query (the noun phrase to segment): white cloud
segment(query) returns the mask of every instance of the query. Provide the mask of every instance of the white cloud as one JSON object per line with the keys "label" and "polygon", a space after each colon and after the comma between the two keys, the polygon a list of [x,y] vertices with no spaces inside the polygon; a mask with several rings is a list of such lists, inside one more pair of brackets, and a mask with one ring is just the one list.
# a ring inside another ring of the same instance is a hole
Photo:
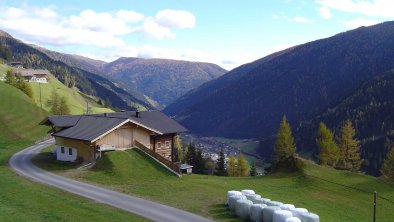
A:
{"label": "white cloud", "polygon": [[348,13],[353,13],[360,14],[366,16],[372,16],[388,18],[394,18],[393,10],[394,6],[394,1],[390,0],[374,0],[370,1],[364,0],[317,0],[316,3],[320,5],[319,12],[322,18],[331,18],[331,10],[335,10]]}
{"label": "white cloud", "polygon": [[150,18],[148,18],[140,29],[141,30],[148,36],[158,39],[163,39],[165,38],[174,39],[176,38],[176,34],[174,33],[167,27],[162,26],[155,21],[154,19]]}
{"label": "white cloud", "polygon": [[309,19],[308,18],[296,16],[297,17],[290,18],[289,21],[300,23],[309,23],[313,21]]}
{"label": "white cloud", "polygon": [[181,29],[188,28],[194,28],[195,26],[196,19],[194,15],[188,11],[178,10],[165,9],[158,12],[155,17],[157,23],[165,27],[174,28],[183,28]]}
{"label": "white cloud", "polygon": [[378,21],[369,19],[357,18],[352,20],[346,21],[344,21],[343,24],[346,27],[353,28],[357,28],[363,26],[369,26],[374,25],[380,22]]}
{"label": "white cloud", "polygon": [[140,13],[129,10],[121,10],[114,12],[97,12],[90,9],[83,10],[79,14],[75,14],[68,16],[61,16],[55,10],[50,7],[29,7],[25,6],[20,8],[12,7],[0,7],[0,29],[7,31],[19,38],[30,43],[34,43],[42,45],[75,45],[105,47],[122,46],[126,45],[124,39],[127,35],[141,33],[150,37],[158,39],[175,39],[176,35],[174,29],[193,28],[195,24],[195,18],[193,14],[187,11],[166,9],[158,12],[154,17],[147,17]]}
{"label": "white cloud", "polygon": [[332,17],[332,15],[330,9],[327,7],[323,6],[318,9],[320,16],[324,19],[331,19]]}
{"label": "white cloud", "polygon": [[116,17],[124,21],[125,22],[130,23],[134,23],[138,22],[143,21],[145,17],[144,15],[134,11],[128,10],[120,10],[116,13]]}

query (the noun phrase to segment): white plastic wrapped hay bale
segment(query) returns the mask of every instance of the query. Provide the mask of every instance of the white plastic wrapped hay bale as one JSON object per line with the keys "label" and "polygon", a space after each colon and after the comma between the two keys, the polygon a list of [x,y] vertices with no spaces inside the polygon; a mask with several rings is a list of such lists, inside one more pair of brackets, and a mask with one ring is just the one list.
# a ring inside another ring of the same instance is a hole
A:
{"label": "white plastic wrapped hay bale", "polygon": [[263,198],[255,198],[251,200],[254,204],[264,204],[263,200],[261,199]]}
{"label": "white plastic wrapped hay bale", "polygon": [[284,204],[280,206],[282,210],[289,210],[290,212],[291,209],[295,209],[295,206],[292,204]]}
{"label": "white plastic wrapped hay bale", "polygon": [[251,206],[250,213],[250,217],[251,221],[258,222],[264,221],[263,220],[263,209],[268,205],[262,204],[254,204]]}
{"label": "white plastic wrapped hay bale", "polygon": [[284,204],[282,202],[274,201],[270,201],[266,203],[268,206],[277,206],[279,207]]}
{"label": "white plastic wrapped hay bale", "polygon": [[237,216],[244,219],[249,217],[250,213],[250,209],[253,204],[253,202],[249,200],[245,199],[241,199],[236,201],[235,212]]}
{"label": "white plastic wrapped hay bale", "polygon": [[273,222],[273,215],[275,211],[280,210],[281,210],[281,208],[277,206],[268,206],[263,209],[263,221],[266,222]]}
{"label": "white plastic wrapped hay bale", "polygon": [[319,216],[316,214],[308,212],[304,212],[306,213],[300,213],[302,214],[298,217],[300,218],[302,222],[319,222],[320,220],[319,221]]}
{"label": "white plastic wrapped hay bale", "polygon": [[271,201],[271,199],[265,198],[260,198],[263,203],[266,204]]}
{"label": "white plastic wrapped hay bale", "polygon": [[291,217],[293,216],[291,212],[287,210],[276,210],[278,211],[274,211],[273,216],[273,222],[285,222],[286,219]]}
{"label": "white plastic wrapped hay bale", "polygon": [[230,210],[234,211],[235,209],[235,207],[237,200],[244,199],[246,199],[246,197],[242,195],[232,195],[234,196],[230,196],[229,199],[228,206]]}
{"label": "white plastic wrapped hay bale", "polygon": [[254,190],[244,189],[246,190],[242,190],[241,192],[244,196],[252,194],[255,194],[255,191]]}
{"label": "white plastic wrapped hay bale", "polygon": [[225,204],[228,205],[229,199],[230,196],[237,195],[241,196],[243,194],[239,191],[237,191],[231,190],[233,191],[228,191],[227,194],[227,198]]}
{"label": "white plastic wrapped hay bale", "polygon": [[295,208],[290,210],[292,213],[294,217],[296,217],[300,218],[300,215],[303,213],[307,213],[308,211],[307,209],[303,208]]}
{"label": "white plastic wrapped hay bale", "polygon": [[261,196],[257,194],[248,194],[250,195],[246,195],[247,199],[252,201],[254,204],[256,200],[257,199],[261,198]]}
{"label": "white plastic wrapped hay bale", "polygon": [[286,218],[285,222],[301,222],[301,220],[297,217],[288,217],[290,218]]}

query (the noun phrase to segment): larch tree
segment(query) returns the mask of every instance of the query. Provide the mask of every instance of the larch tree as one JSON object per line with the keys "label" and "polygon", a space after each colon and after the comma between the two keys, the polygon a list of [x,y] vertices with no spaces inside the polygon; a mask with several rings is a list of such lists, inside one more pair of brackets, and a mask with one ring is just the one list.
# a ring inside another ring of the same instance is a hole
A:
{"label": "larch tree", "polygon": [[334,140],[334,136],[333,134],[327,127],[323,122],[321,122],[319,127],[317,141],[316,140],[319,150],[319,156],[320,164],[323,165],[335,166],[339,158],[339,150],[338,146]]}
{"label": "larch tree", "polygon": [[63,95],[60,99],[60,105],[59,103],[60,108],[59,106],[60,115],[68,115],[70,114],[70,110],[68,106],[67,102],[64,96]]}
{"label": "larch tree", "polygon": [[287,121],[286,116],[284,116],[280,124],[275,143],[275,148],[274,146],[275,154],[275,161],[276,163],[285,162],[289,160],[295,154],[296,150],[296,148],[289,123]]}
{"label": "larch tree", "polygon": [[65,97],[60,96],[56,91],[53,91],[50,98],[47,102],[46,105],[50,107],[50,112],[55,115],[65,115],[70,114],[70,110],[69,108],[66,100]]}
{"label": "larch tree", "polygon": [[381,172],[384,178],[385,178],[389,180],[394,181],[394,147],[387,153],[387,157],[383,164],[381,168]]}
{"label": "larch tree", "polygon": [[360,168],[363,161],[361,158],[359,141],[355,138],[355,130],[350,120],[347,120],[342,127],[341,131],[340,146],[339,144],[340,150],[340,166],[338,167],[354,171],[359,171]]}
{"label": "larch tree", "polygon": [[249,176],[250,174],[250,170],[249,165],[245,157],[242,153],[240,153],[238,161],[238,176],[242,177]]}
{"label": "larch tree", "polygon": [[230,155],[227,162],[227,175],[231,177],[237,176],[238,173],[237,160],[233,155]]}

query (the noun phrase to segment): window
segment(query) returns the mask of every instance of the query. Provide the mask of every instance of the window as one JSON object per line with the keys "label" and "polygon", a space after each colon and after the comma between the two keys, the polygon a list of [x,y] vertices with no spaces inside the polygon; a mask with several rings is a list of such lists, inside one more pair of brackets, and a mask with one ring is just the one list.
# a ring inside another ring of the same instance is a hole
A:
{"label": "window", "polygon": [[157,142],[156,146],[157,144],[157,148],[161,148],[161,142]]}
{"label": "window", "polygon": [[64,147],[61,147],[61,153],[63,153],[64,155],[65,151]]}
{"label": "window", "polygon": [[69,155],[72,155],[73,151],[72,153],[72,148],[69,148]]}
{"label": "window", "polygon": [[165,141],[165,146],[166,148],[170,148],[170,141]]}

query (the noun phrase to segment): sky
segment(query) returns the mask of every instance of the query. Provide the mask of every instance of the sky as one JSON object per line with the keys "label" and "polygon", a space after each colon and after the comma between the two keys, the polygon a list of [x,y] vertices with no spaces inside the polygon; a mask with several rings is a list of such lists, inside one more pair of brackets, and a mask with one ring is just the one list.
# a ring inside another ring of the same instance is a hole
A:
{"label": "sky", "polygon": [[362,26],[367,26],[387,21],[394,20],[394,0],[245,0],[126,0],[122,1],[86,0],[82,1],[66,0],[52,1],[44,0],[28,1],[17,1],[0,0],[0,29],[23,41],[60,52],[79,55],[110,62],[122,57],[162,58],[215,63],[228,70],[253,61],[275,52],[292,46],[327,37]]}

